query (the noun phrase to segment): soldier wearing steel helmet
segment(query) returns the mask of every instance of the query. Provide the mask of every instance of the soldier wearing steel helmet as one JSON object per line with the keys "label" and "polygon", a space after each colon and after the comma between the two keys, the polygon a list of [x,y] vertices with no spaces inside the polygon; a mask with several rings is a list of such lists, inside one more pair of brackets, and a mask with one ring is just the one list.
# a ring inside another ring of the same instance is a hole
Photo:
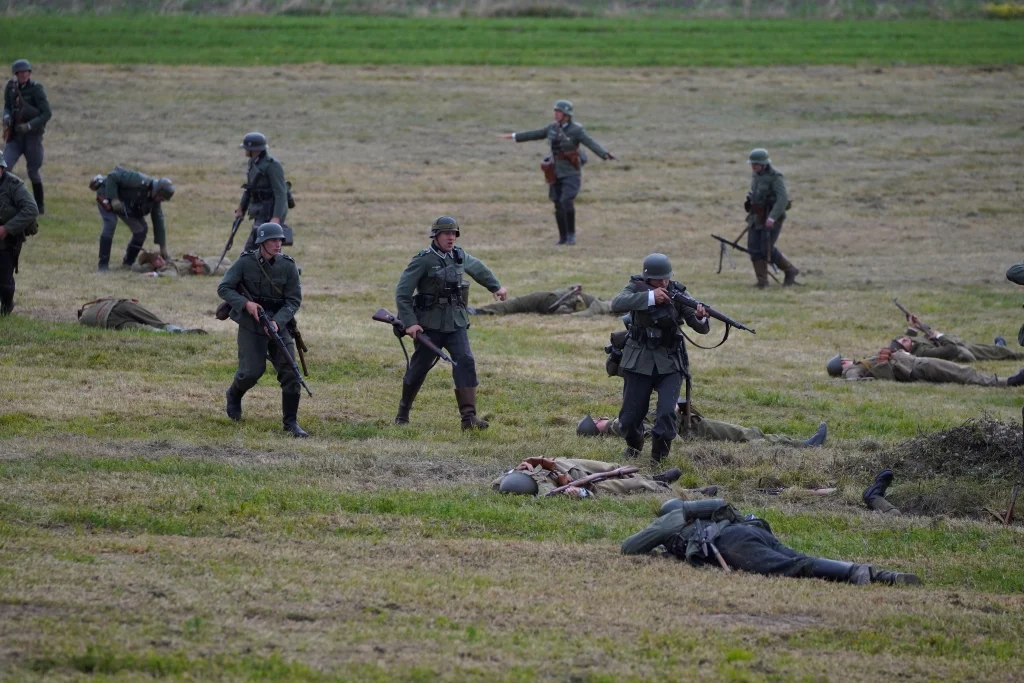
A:
{"label": "soldier wearing steel helmet", "polygon": [[[462,429],[485,429],[489,424],[476,416],[476,390],[478,379],[468,337],[469,318],[467,308],[469,283],[462,278],[465,273],[492,293],[496,300],[504,301],[507,297],[507,291],[488,267],[456,244],[461,231],[455,218],[443,215],[433,222],[429,235],[432,241],[429,246],[415,255],[399,279],[395,295],[399,318],[405,323],[406,331],[414,340],[423,334],[438,347],[447,350],[454,362],[452,370]],[[421,344],[417,344],[403,380],[402,394],[394,424],[407,424],[413,402],[428,373],[437,360],[435,354]]]}
{"label": "soldier wearing steel helmet", "polygon": [[[254,250],[256,229],[267,221],[285,226],[288,211],[291,205],[288,186],[282,164],[268,152],[267,137],[260,132],[251,132],[245,136],[240,146],[248,160],[247,178],[240,201],[234,212],[234,217],[239,218],[246,214],[253,220],[252,230],[243,250]],[[285,229],[286,236],[290,229]]]}
{"label": "soldier wearing steel helmet", "polygon": [[747,210],[748,248],[755,272],[758,288],[768,287],[768,270],[770,263],[778,266],[785,274],[783,286],[799,284],[796,280],[799,271],[775,245],[785,220],[790,203],[783,175],[772,164],[767,151],[761,147],[751,151],[748,160],[752,170],[751,187],[743,207]]}
{"label": "soldier wearing steel helmet", "polygon": [[[283,429],[295,437],[308,437],[307,433],[298,425],[297,416],[300,400],[299,378],[285,354],[259,323],[259,308],[264,309],[295,358],[295,343],[289,327],[301,304],[302,297],[298,268],[291,257],[281,252],[284,236],[283,228],[277,223],[265,223],[256,230],[256,249],[244,251],[227,272],[217,288],[218,295],[231,306],[230,316],[238,325],[238,367],[233,382],[226,392],[226,414],[235,421],[242,419],[242,398],[258,381],[265,371],[268,354],[276,371],[282,392]],[[242,293],[240,285],[249,293],[250,299]]]}
{"label": "soldier wearing steel helmet", "polygon": [[161,255],[165,260],[170,258],[167,247],[166,224],[162,202],[171,200],[175,191],[171,180],[167,178],[154,178],[140,172],[118,166],[97,183],[95,178],[91,187],[95,185],[99,212],[102,222],[98,261],[98,271],[108,270],[114,234],[118,221],[123,221],[133,233],[123,257],[122,267],[131,268],[144,244],[149,229],[145,217],[150,216],[153,224],[154,242],[159,246]]}
{"label": "soldier wearing steel helmet", "polygon": [[[544,495],[554,488],[571,484],[593,474],[611,472],[620,468],[620,464],[584,459],[530,457],[521,462],[513,469],[496,478],[490,485],[496,492],[529,495]],[[581,486],[571,486],[563,492],[569,497],[582,498],[606,494],[625,495],[636,493],[667,493],[682,474],[680,469],[674,468],[650,477],[637,473],[615,478],[609,478],[590,484],[588,488]]]}
{"label": "soldier wearing steel helmet", "polygon": [[586,162],[586,154],[578,148],[583,144],[604,160],[618,159],[589,136],[581,125],[574,121],[574,107],[570,101],[561,99],[555,102],[553,109],[553,122],[540,129],[501,135],[500,137],[518,142],[548,140],[552,154],[544,162],[552,165],[550,171],[545,171],[549,186],[549,198],[554,204],[556,221],[559,234],[558,245],[574,245],[576,241],[576,222],[574,201],[581,188],[582,176],[582,167]]}
{"label": "soldier wearing steel helmet", "polygon": [[681,325],[686,324],[701,335],[710,331],[710,323],[702,304],[693,311],[675,303],[671,297],[674,291],[686,292],[684,286],[672,280],[673,274],[671,262],[665,254],[655,253],[645,258],[641,275],[634,275],[612,302],[613,313],[630,315],[629,335],[624,345],[620,368],[624,377],[623,402],[619,415],[619,423],[627,446],[624,456],[635,457],[642,451],[644,442],[644,419],[648,413],[651,395],[656,390],[658,394],[656,417],[651,431],[652,441],[652,458],[657,462],[669,455],[672,440],[676,435],[676,405],[684,379],[689,374],[688,361]]}
{"label": "soldier wearing steel helmet", "polygon": [[51,111],[43,85],[31,79],[32,66],[28,60],[18,59],[12,65],[13,77],[5,87],[4,94],[3,126],[6,142],[4,156],[12,169],[23,155],[26,160],[27,174],[32,184],[34,198],[40,214],[44,214],[44,190],[40,171],[44,158],[44,153],[42,141],[46,124],[51,119]]}
{"label": "soldier wearing steel helmet", "polygon": [[35,235],[38,231],[37,215],[38,209],[34,200],[21,179],[8,171],[4,156],[0,153],[0,316],[10,315],[14,307],[15,281],[14,276],[17,271],[20,254],[27,236]]}

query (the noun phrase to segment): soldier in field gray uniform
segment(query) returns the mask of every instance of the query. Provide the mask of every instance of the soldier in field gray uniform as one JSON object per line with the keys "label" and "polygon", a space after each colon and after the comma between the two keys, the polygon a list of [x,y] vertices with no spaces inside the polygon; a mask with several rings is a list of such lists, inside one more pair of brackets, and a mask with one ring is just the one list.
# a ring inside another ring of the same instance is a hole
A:
{"label": "soldier in field gray uniform", "polygon": [[544,160],[545,176],[549,185],[549,199],[554,203],[556,220],[559,233],[558,245],[575,245],[576,222],[574,201],[581,188],[582,176],[582,167],[586,162],[586,154],[578,148],[583,144],[604,160],[613,160],[617,158],[589,136],[581,125],[573,121],[574,107],[570,101],[562,99],[554,103],[553,112],[554,121],[543,128],[529,131],[500,135],[504,139],[510,139],[517,142],[548,140],[552,154]]}
{"label": "soldier in field gray uniform", "polygon": [[132,234],[122,262],[122,267],[128,269],[134,264],[139,253],[142,249],[149,229],[145,217],[150,216],[153,222],[154,242],[159,246],[161,255],[165,260],[170,258],[167,247],[166,224],[162,202],[171,200],[175,190],[169,178],[153,178],[143,173],[118,166],[107,175],[95,177],[89,186],[97,191],[96,197],[102,222],[98,261],[98,271],[107,271],[116,227],[119,220],[128,226]]}
{"label": "soldier in field gray uniform", "polygon": [[12,64],[13,79],[9,81],[4,91],[3,126],[10,135],[5,146],[4,155],[12,169],[21,157],[25,157],[28,176],[32,184],[32,192],[40,215],[44,214],[44,191],[40,169],[44,160],[43,137],[46,125],[51,117],[51,110],[43,84],[31,79],[32,67],[28,60],[20,59]]}
{"label": "soldier in field gray uniform", "polygon": [[768,268],[771,263],[777,265],[785,274],[783,286],[798,284],[796,277],[800,272],[776,246],[790,203],[786,185],[782,173],[773,167],[767,151],[762,148],[751,150],[748,160],[752,171],[750,190],[744,204],[747,215],[748,241],[747,245],[756,275],[758,288],[768,287]]}
{"label": "soldier in field gray uniform", "polygon": [[243,187],[244,191],[234,215],[237,219],[246,214],[253,220],[252,229],[244,247],[243,251],[255,250],[255,237],[257,228],[267,222],[281,224],[285,236],[285,246],[292,243],[290,231],[285,222],[290,205],[289,190],[282,165],[276,158],[269,154],[266,136],[258,132],[246,134],[240,146],[248,159],[247,180]]}
{"label": "soldier in field gray uniform", "polygon": [[27,237],[38,233],[38,207],[22,180],[8,171],[4,156],[0,153],[0,316],[10,315],[14,308],[14,296],[16,286],[14,276],[18,271],[19,260],[22,247]]}

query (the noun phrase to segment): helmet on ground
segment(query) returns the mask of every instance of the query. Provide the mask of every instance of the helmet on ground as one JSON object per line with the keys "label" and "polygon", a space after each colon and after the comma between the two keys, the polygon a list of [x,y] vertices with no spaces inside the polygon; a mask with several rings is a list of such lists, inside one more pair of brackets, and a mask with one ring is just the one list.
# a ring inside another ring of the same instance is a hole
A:
{"label": "helmet on ground", "polygon": [[442,232],[455,232],[456,237],[460,236],[460,229],[457,220],[450,216],[442,216],[433,221],[429,236],[432,238]]}
{"label": "helmet on ground", "polygon": [[643,271],[642,276],[645,280],[656,279],[668,279],[672,278],[673,274],[672,266],[670,260],[666,255],[659,253],[653,253],[646,257],[643,262]]}
{"label": "helmet on ground", "polygon": [[842,376],[842,359],[841,354],[838,354],[830,359],[827,364],[826,367],[828,374],[833,377],[838,377]]}
{"label": "helmet on ground", "polygon": [[577,425],[577,436],[599,436],[601,433],[596,423],[588,413]]}
{"label": "helmet on ground", "polygon": [[241,148],[252,151],[262,151],[267,149],[267,140],[266,136],[258,132],[252,132],[244,136],[243,141],[240,145]]}
{"label": "helmet on ground", "polygon": [[12,68],[12,73],[16,74],[22,71],[27,71],[31,72],[32,68],[31,64],[28,60],[22,59],[18,59],[13,63]]}
{"label": "helmet on ground", "polygon": [[268,222],[260,225],[257,231],[255,243],[258,245],[269,239],[279,239],[284,240],[285,236],[282,226],[280,224],[272,222]]}
{"label": "helmet on ground", "polygon": [[748,163],[751,164],[770,165],[771,162],[767,150],[763,148],[756,148],[751,151],[748,158]]}
{"label": "helmet on ground", "polygon": [[502,479],[499,486],[499,492],[526,495],[537,495],[539,488],[536,482],[533,478],[523,472],[516,471],[506,474]]}
{"label": "helmet on ground", "polygon": [[554,110],[560,111],[567,116],[572,117],[574,114],[574,107],[571,101],[563,99],[556,101],[553,107]]}
{"label": "helmet on ground", "polygon": [[674,498],[663,503],[659,511],[658,516],[660,517],[676,510],[682,509],[684,501],[679,498]]}
{"label": "helmet on ground", "polygon": [[165,200],[170,200],[173,196],[175,191],[171,180],[167,178],[159,178],[153,182],[153,192]]}

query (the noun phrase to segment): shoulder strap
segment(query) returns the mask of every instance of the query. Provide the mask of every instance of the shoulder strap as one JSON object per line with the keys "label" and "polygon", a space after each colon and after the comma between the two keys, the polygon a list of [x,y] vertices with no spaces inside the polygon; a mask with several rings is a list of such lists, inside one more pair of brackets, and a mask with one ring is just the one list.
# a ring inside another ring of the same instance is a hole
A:
{"label": "shoulder strap", "polygon": [[257,259],[257,263],[264,276],[266,277],[277,294],[283,297],[283,292],[273,281],[271,277],[264,267],[262,263]]}

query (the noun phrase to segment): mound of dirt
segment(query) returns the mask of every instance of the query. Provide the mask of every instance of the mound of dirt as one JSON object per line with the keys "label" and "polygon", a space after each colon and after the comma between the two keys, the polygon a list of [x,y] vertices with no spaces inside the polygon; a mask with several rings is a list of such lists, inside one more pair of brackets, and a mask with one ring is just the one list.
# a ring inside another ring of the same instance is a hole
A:
{"label": "mound of dirt", "polygon": [[969,420],[956,427],[912,438],[878,454],[876,458],[880,467],[892,467],[908,478],[920,477],[925,478],[940,475],[981,479],[1015,477],[1021,457],[1022,433],[1021,425],[1006,423],[987,417]]}

